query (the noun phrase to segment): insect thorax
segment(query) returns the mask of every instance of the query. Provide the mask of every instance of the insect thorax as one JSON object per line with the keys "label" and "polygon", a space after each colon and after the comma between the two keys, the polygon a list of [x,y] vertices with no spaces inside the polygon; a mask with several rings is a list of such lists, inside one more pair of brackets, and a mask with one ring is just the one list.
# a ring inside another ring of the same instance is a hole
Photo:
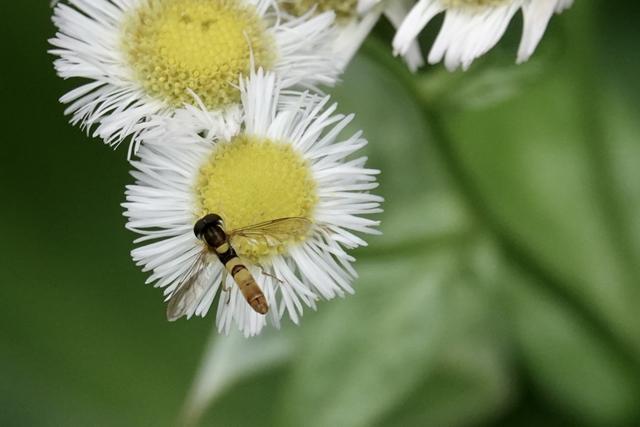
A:
{"label": "insect thorax", "polygon": [[213,225],[213,224],[206,228],[203,236],[206,243],[213,249],[215,249],[223,245],[227,244],[228,240],[227,234],[225,233],[219,225]]}

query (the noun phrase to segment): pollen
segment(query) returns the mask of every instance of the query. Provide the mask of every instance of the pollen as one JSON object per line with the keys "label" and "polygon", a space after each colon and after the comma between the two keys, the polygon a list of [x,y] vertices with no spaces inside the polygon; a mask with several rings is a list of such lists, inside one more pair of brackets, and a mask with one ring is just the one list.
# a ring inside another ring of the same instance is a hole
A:
{"label": "pollen", "polygon": [[266,30],[265,24],[254,7],[241,0],[147,0],[125,21],[122,39],[126,56],[136,78],[148,94],[175,107],[180,107],[187,103],[193,103],[193,98],[188,89],[194,91],[209,109],[223,108],[240,100],[240,94],[237,87],[239,75],[250,72],[252,54],[256,68],[270,69],[275,60],[275,46],[273,38]]}
{"label": "pollen", "polygon": [[[240,134],[230,141],[219,143],[200,170],[195,190],[200,206],[199,217],[209,213],[216,213],[223,218],[225,229],[228,231],[282,218],[299,217],[311,220],[317,202],[316,187],[309,164],[288,142],[272,140]],[[304,240],[308,236],[297,228],[289,230],[283,229],[276,246],[269,238],[248,240],[240,238],[233,242],[234,248],[239,255],[254,262],[285,251],[290,244]]]}
{"label": "pollen", "polygon": [[357,0],[282,0],[283,8],[288,12],[296,16],[300,16],[306,13],[315,6],[318,13],[329,11],[334,11],[336,15],[337,19],[348,19],[354,17],[356,14]]}

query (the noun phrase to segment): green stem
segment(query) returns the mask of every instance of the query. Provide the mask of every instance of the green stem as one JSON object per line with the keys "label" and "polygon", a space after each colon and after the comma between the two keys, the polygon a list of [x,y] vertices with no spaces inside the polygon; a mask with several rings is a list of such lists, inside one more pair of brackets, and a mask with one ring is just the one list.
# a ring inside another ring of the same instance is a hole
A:
{"label": "green stem", "polygon": [[468,202],[471,211],[475,213],[480,222],[490,231],[495,238],[505,259],[513,264],[526,274],[534,279],[561,304],[569,308],[581,321],[610,347],[618,350],[625,360],[635,371],[640,373],[640,362],[634,349],[623,339],[611,331],[607,321],[580,298],[563,285],[562,281],[535,259],[523,245],[513,238],[507,229],[499,222],[488,208],[473,178],[462,165],[445,125],[437,114],[425,106],[423,110],[426,119],[429,123],[433,141],[445,162],[445,166],[452,176],[459,190]]}
{"label": "green stem", "polygon": [[470,173],[465,169],[459,156],[456,152],[454,143],[443,121],[439,115],[436,107],[423,98],[413,76],[402,63],[389,55],[387,46],[381,45],[380,41],[373,40],[364,45],[363,51],[371,56],[401,81],[409,94],[414,97],[416,104],[420,106],[431,131],[432,141],[444,162],[445,168],[452,178],[454,185],[467,202],[471,211],[482,225],[492,233],[506,260],[512,263],[543,286],[546,291],[554,296],[557,301],[567,307],[596,335],[609,347],[615,350],[635,372],[640,373],[640,361],[634,348],[610,329],[607,321],[582,299],[569,290],[555,274],[544,267],[522,244],[512,237],[508,230],[497,219],[487,206],[481,192]]}
{"label": "green stem", "polygon": [[[574,61],[582,71],[578,76],[581,86],[594,88],[590,91],[580,91],[582,124],[589,141],[586,145],[594,192],[599,201],[598,206],[603,216],[611,219],[605,223],[615,243],[616,257],[619,262],[620,268],[626,275],[626,282],[631,287],[640,282],[640,265],[636,262],[638,255],[634,249],[633,234],[629,227],[629,218],[624,214],[626,201],[616,182],[615,164],[607,131],[602,119],[605,102],[609,93],[606,79],[601,78],[607,71],[598,66],[593,54],[594,43],[593,36],[598,30],[595,25],[585,24],[593,22],[594,6],[589,7],[587,2],[575,12],[587,15],[578,21],[581,25],[574,24],[569,29],[577,47],[573,55]],[[640,295],[636,294],[628,296],[635,299]]]}

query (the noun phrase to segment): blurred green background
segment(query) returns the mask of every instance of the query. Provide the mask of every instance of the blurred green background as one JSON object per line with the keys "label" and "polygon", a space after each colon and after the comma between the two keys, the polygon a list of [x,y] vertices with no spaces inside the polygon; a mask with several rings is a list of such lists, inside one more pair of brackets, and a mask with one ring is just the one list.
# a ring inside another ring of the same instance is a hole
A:
{"label": "blurred green background", "polygon": [[[637,1],[578,0],[571,10],[555,18],[532,61],[522,66],[513,65],[521,23],[517,18],[500,45],[465,73],[447,73],[438,65],[412,77],[389,53],[389,26],[381,23],[334,92],[343,112],[354,112],[369,141],[370,166],[382,169],[380,193],[386,197],[382,236],[357,253],[360,276],[355,297],[320,304],[318,313],[307,311],[300,327],[289,325],[253,340],[212,335],[213,318],[167,323],[160,292],[147,285],[129,257],[133,235],[125,230],[121,207],[124,185],[130,182],[124,146],[115,152],[68,125],[57,98],[76,84],[55,77],[46,40],[54,33],[46,0],[2,1],[2,120],[0,240],[0,426],[169,426],[188,422],[221,426],[597,426],[640,426],[640,64]],[[429,47],[438,25],[431,26],[422,40]]]}

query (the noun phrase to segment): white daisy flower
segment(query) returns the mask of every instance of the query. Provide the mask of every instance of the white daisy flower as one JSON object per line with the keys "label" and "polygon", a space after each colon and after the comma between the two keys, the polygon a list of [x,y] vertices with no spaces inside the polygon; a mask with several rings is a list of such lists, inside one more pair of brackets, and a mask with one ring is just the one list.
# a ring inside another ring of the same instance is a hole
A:
{"label": "white daisy flower", "polygon": [[49,41],[55,48],[50,52],[59,57],[54,65],[60,77],[85,79],[83,84],[60,98],[67,105],[66,114],[72,115],[71,122],[87,129],[94,128],[94,135],[103,138],[107,144],[116,145],[128,136],[137,137],[141,131],[153,125],[146,120],[153,115],[170,115],[178,108],[193,101],[193,91],[209,110],[228,112],[239,102],[238,77],[259,66],[279,74],[283,87],[300,86],[312,88],[319,84],[333,84],[339,70],[330,50],[325,47],[330,36],[334,13],[284,18],[280,16],[275,0],[68,0],[66,4],[60,2],[55,7],[53,21],[59,32]]}
{"label": "white daisy flower", "polygon": [[[341,62],[342,68],[346,67],[358,50],[379,19],[383,14],[397,29],[409,11],[413,0],[396,0],[389,2],[381,0],[279,0],[286,12],[299,16],[312,10],[318,13],[334,11],[336,15],[336,30],[334,40],[332,44],[335,55]],[[413,72],[425,63],[417,43],[413,41],[402,57]]]}
{"label": "white daisy flower", "polygon": [[554,12],[559,13],[570,6],[574,0],[419,0],[400,26],[393,41],[394,53],[399,54],[406,53],[419,34],[430,21],[441,12],[445,12],[444,22],[428,57],[429,63],[434,64],[443,60],[446,67],[451,70],[461,67],[466,70],[474,60],[490,50],[500,39],[506,30],[510,21],[518,11],[522,10],[524,21],[523,32],[516,62],[522,63],[530,57],[539,43]]}
{"label": "white daisy flower", "polygon": [[[382,13],[395,28],[399,28],[408,14],[414,4],[414,0],[358,0],[358,11],[360,15],[365,17],[377,13]],[[424,65],[424,58],[417,40],[413,40],[409,45],[405,52],[402,53],[402,56],[410,70],[414,72]]]}
{"label": "white daisy flower", "polygon": [[[354,117],[335,114],[336,104],[327,107],[329,99],[303,93],[282,92],[282,82],[272,73],[260,71],[240,83],[244,119],[234,135],[221,136],[211,133],[209,123],[203,123],[193,108],[169,119],[182,121],[164,138],[145,140],[137,154],[140,160],[132,161],[136,183],[127,187],[125,209],[129,229],[143,235],[135,241],[141,245],[132,251],[133,260],[152,275],[147,280],[164,289],[170,321],[179,317],[204,316],[218,294],[217,326],[220,332],[228,333],[233,323],[248,336],[258,334],[268,320],[277,327],[285,311],[297,325],[305,306],[315,309],[317,300],[353,293],[352,282],[357,275],[351,264],[355,259],[345,251],[367,243],[353,232],[376,234],[379,222],[362,216],[380,212],[381,197],[368,193],[377,187],[375,176],[380,171],[364,168],[366,157],[351,158],[352,154],[367,145],[360,132],[346,139],[338,136]],[[264,296],[257,299],[246,295],[234,281],[247,284],[250,278],[238,264],[245,265]],[[212,225],[222,226],[230,240],[227,246],[217,246],[203,230]],[[256,231],[232,232],[266,221],[272,229],[264,235]],[[215,248],[227,252],[231,246],[240,258],[229,264],[229,255],[216,255]],[[227,273],[233,266],[244,275]],[[211,213],[220,216],[221,224]]]}

